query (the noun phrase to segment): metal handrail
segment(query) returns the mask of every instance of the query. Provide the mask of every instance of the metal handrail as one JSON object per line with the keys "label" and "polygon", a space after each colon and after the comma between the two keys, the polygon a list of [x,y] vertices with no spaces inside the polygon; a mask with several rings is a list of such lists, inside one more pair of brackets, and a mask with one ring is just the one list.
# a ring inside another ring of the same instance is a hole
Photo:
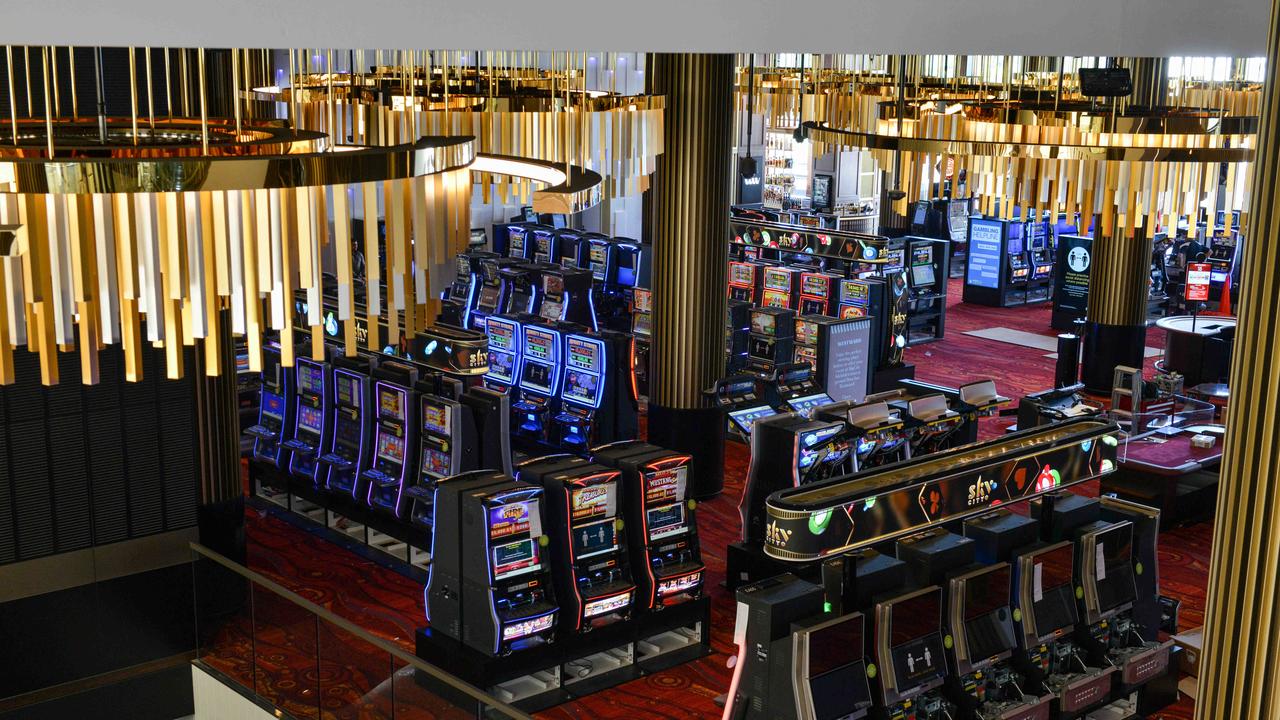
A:
{"label": "metal handrail", "polygon": [[189,547],[192,551],[257,584],[329,623],[336,626],[410,666],[425,673],[482,704],[502,712],[517,720],[534,720],[531,716],[485,693],[481,690],[427,663],[415,655],[382,638],[372,635],[366,630],[351,622],[291,591],[274,581],[229,559],[222,555],[196,542],[189,542]]}

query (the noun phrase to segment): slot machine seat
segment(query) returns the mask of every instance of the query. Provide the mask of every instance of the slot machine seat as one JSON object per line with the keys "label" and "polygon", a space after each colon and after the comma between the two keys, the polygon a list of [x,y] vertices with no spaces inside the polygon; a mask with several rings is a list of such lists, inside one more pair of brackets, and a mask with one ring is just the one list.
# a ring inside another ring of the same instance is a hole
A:
{"label": "slot machine seat", "polygon": [[861,430],[873,430],[884,425],[896,422],[896,418],[885,402],[877,402],[851,408],[848,413],[848,420],[850,424]]}
{"label": "slot machine seat", "polygon": [[291,451],[298,455],[305,457],[314,457],[319,449],[315,446],[299,439],[295,438],[280,444],[282,447]]}
{"label": "slot machine seat", "polygon": [[354,467],[355,463],[337,453],[330,452],[322,455],[317,459],[318,462],[329,465],[338,470],[347,470]]}
{"label": "slot machine seat", "polygon": [[960,415],[948,407],[946,397],[941,394],[933,394],[909,401],[908,410],[911,416],[924,422],[929,423],[951,419]]}
{"label": "slot machine seat", "polygon": [[271,441],[277,440],[280,434],[261,424],[257,424],[244,429],[244,434],[259,439]]}
{"label": "slot machine seat", "polygon": [[996,391],[995,384],[991,379],[962,386],[959,390],[960,399],[967,404],[980,407],[997,403],[1008,399],[1002,397]]}

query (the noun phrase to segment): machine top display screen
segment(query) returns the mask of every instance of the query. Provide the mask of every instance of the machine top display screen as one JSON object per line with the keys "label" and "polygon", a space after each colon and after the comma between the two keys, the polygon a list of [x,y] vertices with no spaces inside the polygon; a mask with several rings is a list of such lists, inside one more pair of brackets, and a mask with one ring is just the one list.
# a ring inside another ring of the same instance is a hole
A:
{"label": "machine top display screen", "polygon": [[617,513],[617,483],[616,478],[608,481],[576,488],[570,491],[570,501],[571,521],[576,524],[585,521],[593,521],[605,518],[614,518]]}
{"label": "machine top display screen", "polygon": [[912,266],[931,265],[933,261],[933,253],[931,245],[923,245],[913,248],[912,253]]}
{"label": "machine top display screen", "polygon": [[855,613],[846,616],[821,629],[814,630],[808,633],[809,667],[809,677],[816,677],[862,659],[864,654],[864,617],[860,614]]}
{"label": "machine top display screen", "polygon": [[381,387],[379,390],[379,402],[380,416],[403,421],[405,417],[404,405],[405,393],[402,391]]}
{"label": "machine top display screen", "polygon": [[771,267],[764,269],[764,275],[763,284],[766,288],[788,292],[791,290],[793,273],[790,269]]}
{"label": "machine top display screen", "polygon": [[729,284],[737,286],[754,286],[756,266],[749,263],[739,262],[731,262],[729,265]]}
{"label": "machine top display screen", "polygon": [[870,293],[870,286],[868,282],[857,280],[843,280],[841,284],[841,294],[842,302],[864,304],[868,302]]}
{"label": "machine top display screen", "polygon": [[603,373],[603,342],[581,336],[569,335],[566,339],[567,350],[566,365],[570,368],[584,370],[597,375]]}
{"label": "machine top display screen", "polygon": [[516,338],[516,324],[498,317],[489,317],[486,326],[486,333],[488,337],[488,346],[491,351],[515,352]]}
{"label": "machine top display screen", "polygon": [[341,372],[335,372],[335,380],[337,399],[338,403],[345,406],[359,408],[360,404],[360,400],[356,378],[352,377]]}
{"label": "machine top display screen", "polygon": [[689,468],[686,464],[678,467],[648,472],[645,476],[645,503],[650,506],[658,504],[675,503],[681,503],[685,500]]}
{"label": "machine top display screen", "polygon": [[279,395],[274,393],[269,393],[264,391],[261,395],[261,412],[265,415],[277,419],[283,419],[285,410],[283,398]]}
{"label": "machine top display screen", "polygon": [[1070,544],[1033,555],[1032,577],[1020,579],[1022,583],[1031,582],[1033,603],[1032,609],[1037,634],[1043,638],[1058,630],[1067,628],[1075,624],[1077,616],[1073,574],[1074,568],[1074,547]]}
{"label": "machine top display screen", "polygon": [[594,408],[600,405],[602,388],[599,375],[576,369],[567,369],[565,375],[562,396],[564,400],[576,402]]}
{"label": "machine top display screen", "polygon": [[303,361],[299,361],[298,366],[298,385],[301,392],[317,395],[323,395],[323,367],[317,364]]}
{"label": "machine top display screen", "polygon": [[825,298],[829,296],[830,281],[830,277],[820,274],[803,273],[802,276],[802,293],[806,295]]}
{"label": "machine top display screen", "polygon": [[455,259],[455,272],[458,280],[462,280],[469,279],[471,272],[469,258],[464,255],[458,255]]}
{"label": "machine top display screen", "polygon": [[447,437],[451,436],[450,408],[445,404],[428,396],[423,395],[422,400],[422,427],[424,431]]}
{"label": "machine top display screen", "polygon": [[525,358],[547,362],[554,361],[556,354],[557,334],[542,329],[526,326],[524,330]]}
{"label": "machine top display screen", "polygon": [[305,405],[299,405],[298,412],[298,428],[308,430],[317,433],[322,432],[323,420],[323,412],[318,408]]}
{"label": "machine top display screen", "polygon": [[380,432],[378,434],[377,456],[382,459],[396,463],[403,463],[405,456],[405,446],[403,438],[388,432]]}
{"label": "machine top display screen", "polygon": [[964,588],[964,630],[970,661],[976,663],[1012,650],[1016,643],[1010,608],[1011,568],[1004,566],[966,580]]}
{"label": "machine top display screen", "polygon": [[770,313],[757,311],[751,311],[750,322],[751,332],[764,335],[776,335],[776,316]]}
{"label": "machine top display screen", "polygon": [[558,296],[562,294],[564,290],[564,284],[563,279],[559,274],[547,273],[542,276],[542,283],[544,292],[548,294]]}

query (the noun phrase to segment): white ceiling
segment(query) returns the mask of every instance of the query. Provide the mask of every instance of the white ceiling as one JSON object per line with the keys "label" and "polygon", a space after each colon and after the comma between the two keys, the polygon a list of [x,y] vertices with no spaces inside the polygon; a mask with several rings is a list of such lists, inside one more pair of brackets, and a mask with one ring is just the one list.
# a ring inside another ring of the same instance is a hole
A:
{"label": "white ceiling", "polygon": [[1268,0],[628,0],[464,0],[447,3],[440,0],[203,0],[0,0],[0,43],[37,45],[219,47],[278,47],[603,50],[608,51],[742,51],[1149,56],[1190,55],[1264,56],[1270,6]]}

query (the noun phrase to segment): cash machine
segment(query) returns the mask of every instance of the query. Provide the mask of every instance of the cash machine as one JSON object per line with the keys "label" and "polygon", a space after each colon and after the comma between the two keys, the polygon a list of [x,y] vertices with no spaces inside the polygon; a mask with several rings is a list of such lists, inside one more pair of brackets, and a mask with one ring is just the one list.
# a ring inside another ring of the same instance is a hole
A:
{"label": "cash machine", "polygon": [[295,384],[295,375],[283,366],[279,346],[275,343],[270,343],[262,351],[262,375],[259,394],[259,418],[256,424],[246,429],[245,433],[254,439],[252,458],[287,471],[289,460],[289,453],[283,444],[289,440],[295,423],[295,408],[292,400]]}
{"label": "cash machine", "polygon": [[485,328],[488,344],[489,369],[484,378],[484,384],[488,387],[506,393],[519,382],[521,369],[523,338],[523,325],[519,317],[508,315],[496,315],[489,318]]}
{"label": "cash machine", "polygon": [[741,301],[754,305],[762,302],[763,290],[763,271],[767,266],[759,262],[747,261],[730,261],[729,266],[729,299]]}
{"label": "cash machine", "polygon": [[470,407],[457,401],[434,394],[424,381],[419,381],[417,399],[419,424],[417,430],[417,475],[414,481],[405,491],[411,504],[407,515],[414,525],[428,529],[434,524],[434,500],[436,486],[443,480],[477,468],[478,439]]}
{"label": "cash machine", "polygon": [[418,420],[413,388],[418,379],[417,368],[404,363],[389,361],[380,364],[374,371],[374,394],[377,416],[374,432],[373,456],[369,466],[360,474],[369,487],[366,502],[372,508],[399,518],[405,518],[406,506],[405,490],[414,480],[415,459],[411,452],[416,446]]}
{"label": "cash machine", "polygon": [[783,266],[770,266],[764,268],[762,284],[763,291],[760,303],[763,307],[790,309],[794,310],[799,306],[800,283],[801,272],[798,268]]}
{"label": "cash machine", "polygon": [[296,381],[295,406],[296,427],[292,437],[281,445],[290,452],[289,469],[292,475],[307,482],[313,486],[322,486],[324,481],[323,466],[318,461],[319,455],[324,452],[330,440],[332,430],[331,411],[333,396],[329,363],[316,361],[310,358],[298,357],[295,362]]}
{"label": "cash machine", "polygon": [[563,328],[563,378],[559,387],[559,411],[552,416],[549,442],[572,452],[579,452],[591,446],[634,436],[636,432],[636,410],[625,375],[627,370],[620,362],[626,338],[610,331],[599,335]]}
{"label": "cash machine", "polygon": [[563,369],[562,352],[563,342],[560,330],[537,322],[521,325],[523,354],[518,385],[518,398],[513,397],[511,404],[513,433],[517,437],[536,443],[543,443],[547,441],[552,419],[559,409],[560,375]]}
{"label": "cash machine", "polygon": [[888,719],[911,717],[921,720],[945,720],[955,717],[956,708],[946,697],[943,687],[947,670],[942,629],[942,591],[937,585],[930,586],[875,603],[873,653],[878,669],[873,687],[875,708],[871,717]]}
{"label": "cash machine", "polygon": [[696,518],[697,503],[689,496],[692,457],[636,440],[625,440],[599,447],[594,450],[594,461],[621,471],[625,530],[634,580],[637,585],[636,603],[641,608],[653,611],[697,599],[702,595],[705,570],[701,557]]}
{"label": "cash machine", "polygon": [[367,497],[367,484],[362,481],[361,471],[370,461],[372,428],[375,422],[372,400],[372,361],[358,356],[354,358],[335,357],[333,361],[333,382],[334,398],[331,423],[333,430],[330,444],[319,458],[319,463],[324,469],[324,485],[331,492],[351,496],[354,500],[364,501]]}
{"label": "cash machine", "polygon": [[633,581],[623,517],[624,490],[620,471],[573,456],[553,455],[528,461],[517,467],[517,476],[521,481],[544,487],[547,499],[552,574],[561,611],[559,626],[565,632],[584,632],[630,618],[634,605],[636,586]]}
{"label": "cash machine", "polygon": [[537,314],[545,321],[551,323],[562,321],[575,323],[597,331],[598,327],[591,295],[592,279],[589,271],[571,267],[547,268],[541,273],[542,292]]}
{"label": "cash machine", "polygon": [[503,655],[552,642],[559,610],[546,545],[543,488],[515,480],[500,472],[481,470],[459,476],[437,486],[434,550],[425,593],[425,605],[429,627],[487,655]]}
{"label": "cash machine", "polygon": [[844,278],[833,273],[821,272],[802,272],[800,277],[801,289],[800,294],[799,313],[817,315],[836,316],[838,312],[840,283]]}

